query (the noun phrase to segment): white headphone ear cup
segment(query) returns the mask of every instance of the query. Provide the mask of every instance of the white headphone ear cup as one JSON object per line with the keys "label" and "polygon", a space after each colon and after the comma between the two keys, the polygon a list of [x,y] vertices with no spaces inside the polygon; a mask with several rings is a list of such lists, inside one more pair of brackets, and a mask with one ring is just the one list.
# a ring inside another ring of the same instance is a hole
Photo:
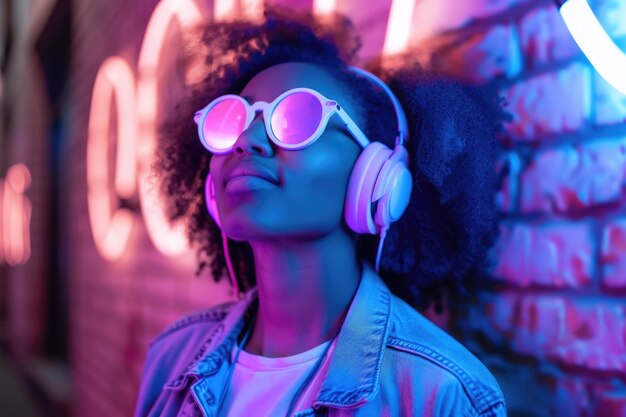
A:
{"label": "white headphone ear cup", "polygon": [[408,159],[408,151],[401,145],[397,145],[392,154],[382,167],[378,176],[373,192],[372,200],[377,201],[376,212],[374,215],[374,222],[381,227],[386,227],[400,218],[408,205],[412,188],[412,178],[410,172],[407,167]]}
{"label": "white headphone ear cup", "polygon": [[211,174],[209,173],[206,179],[205,184],[205,199],[207,207],[209,213],[213,219],[221,230],[221,225],[218,212],[217,205],[215,197],[215,187],[212,178]]}
{"label": "white headphone ear cup", "polygon": [[365,147],[359,156],[354,166],[349,180],[344,211],[344,215],[346,222],[351,229],[357,233],[364,234],[376,234],[380,232],[380,228],[375,224],[371,210],[373,192],[381,169],[392,153],[390,149],[380,142],[372,142]]}

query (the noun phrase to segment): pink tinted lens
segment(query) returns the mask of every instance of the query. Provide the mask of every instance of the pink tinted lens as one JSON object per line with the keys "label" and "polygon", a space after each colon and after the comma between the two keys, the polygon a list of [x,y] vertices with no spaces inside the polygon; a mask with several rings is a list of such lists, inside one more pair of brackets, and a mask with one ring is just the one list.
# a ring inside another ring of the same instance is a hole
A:
{"label": "pink tinted lens", "polygon": [[235,142],[245,127],[246,117],[246,109],[244,105],[241,101],[234,99],[226,99],[213,106],[208,112],[203,123],[203,130],[204,138],[209,145],[218,150],[225,150],[231,147]]}
{"label": "pink tinted lens", "polygon": [[322,114],[322,106],[319,100],[312,94],[305,92],[297,92],[286,97],[276,107],[271,119],[271,128],[277,139],[286,144],[296,144],[301,143],[310,138],[320,125]]}

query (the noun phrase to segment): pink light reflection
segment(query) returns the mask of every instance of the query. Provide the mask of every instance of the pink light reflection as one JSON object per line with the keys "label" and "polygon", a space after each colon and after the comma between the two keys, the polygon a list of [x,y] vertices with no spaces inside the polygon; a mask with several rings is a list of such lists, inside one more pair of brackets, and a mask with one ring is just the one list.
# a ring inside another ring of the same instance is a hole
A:
{"label": "pink light reflection", "polygon": [[[111,57],[104,61],[99,70],[94,85],[89,119],[87,149],[87,189],[89,217],[95,244],[100,254],[108,260],[116,260],[125,252],[134,220],[133,212],[125,208],[113,208],[121,196],[128,198],[136,193],[135,179],[136,175],[135,161],[136,119],[134,106],[135,102],[135,86],[133,73],[127,62],[118,57]],[[108,147],[112,99],[116,108],[117,124],[117,148],[115,165],[114,189],[117,195],[112,196],[109,185]]]}

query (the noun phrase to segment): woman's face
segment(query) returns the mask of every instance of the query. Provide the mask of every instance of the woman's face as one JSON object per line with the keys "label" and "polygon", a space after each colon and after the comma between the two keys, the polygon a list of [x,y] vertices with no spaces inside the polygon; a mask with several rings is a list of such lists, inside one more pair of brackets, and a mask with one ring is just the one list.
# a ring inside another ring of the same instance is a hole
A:
{"label": "woman's face", "polygon": [[[285,150],[275,145],[267,135],[262,115],[259,111],[247,130],[240,134],[231,153],[212,156],[210,167],[216,191],[216,199],[222,227],[225,233],[234,240],[254,240],[263,241],[285,238],[308,239],[320,237],[342,226],[344,202],[349,176],[361,149],[345,128],[336,114],[331,117],[323,133],[313,144],[298,150]],[[359,125],[360,119],[347,89],[321,67],[305,63],[286,63],[271,67],[257,74],[245,87],[241,93],[251,104],[260,101],[271,102],[285,91],[299,87],[312,88],[326,97],[337,101]],[[228,175],[235,169],[244,166],[259,167],[268,171],[277,179],[277,184],[255,179],[252,185],[237,181],[226,188]]]}

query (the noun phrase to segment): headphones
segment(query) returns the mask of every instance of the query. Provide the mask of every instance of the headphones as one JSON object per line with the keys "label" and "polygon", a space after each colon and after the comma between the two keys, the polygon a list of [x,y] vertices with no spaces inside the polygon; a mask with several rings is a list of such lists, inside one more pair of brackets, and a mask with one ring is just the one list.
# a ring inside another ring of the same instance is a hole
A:
{"label": "headphones", "polygon": [[[344,207],[344,218],[350,229],[359,234],[381,234],[376,262],[377,273],[384,239],[389,226],[400,218],[408,205],[412,189],[412,177],[408,167],[408,153],[402,142],[408,138],[408,125],[406,116],[397,98],[386,84],[372,73],[357,67],[349,67],[350,70],[370,80],[384,90],[394,106],[398,127],[398,132],[393,150],[379,141],[372,141],[361,151],[350,175]],[[210,172],[205,183],[205,196],[208,212],[221,229],[221,225],[216,200],[215,188]],[[225,252],[228,262],[227,245],[224,241]],[[232,267],[229,269],[232,278]]]}

